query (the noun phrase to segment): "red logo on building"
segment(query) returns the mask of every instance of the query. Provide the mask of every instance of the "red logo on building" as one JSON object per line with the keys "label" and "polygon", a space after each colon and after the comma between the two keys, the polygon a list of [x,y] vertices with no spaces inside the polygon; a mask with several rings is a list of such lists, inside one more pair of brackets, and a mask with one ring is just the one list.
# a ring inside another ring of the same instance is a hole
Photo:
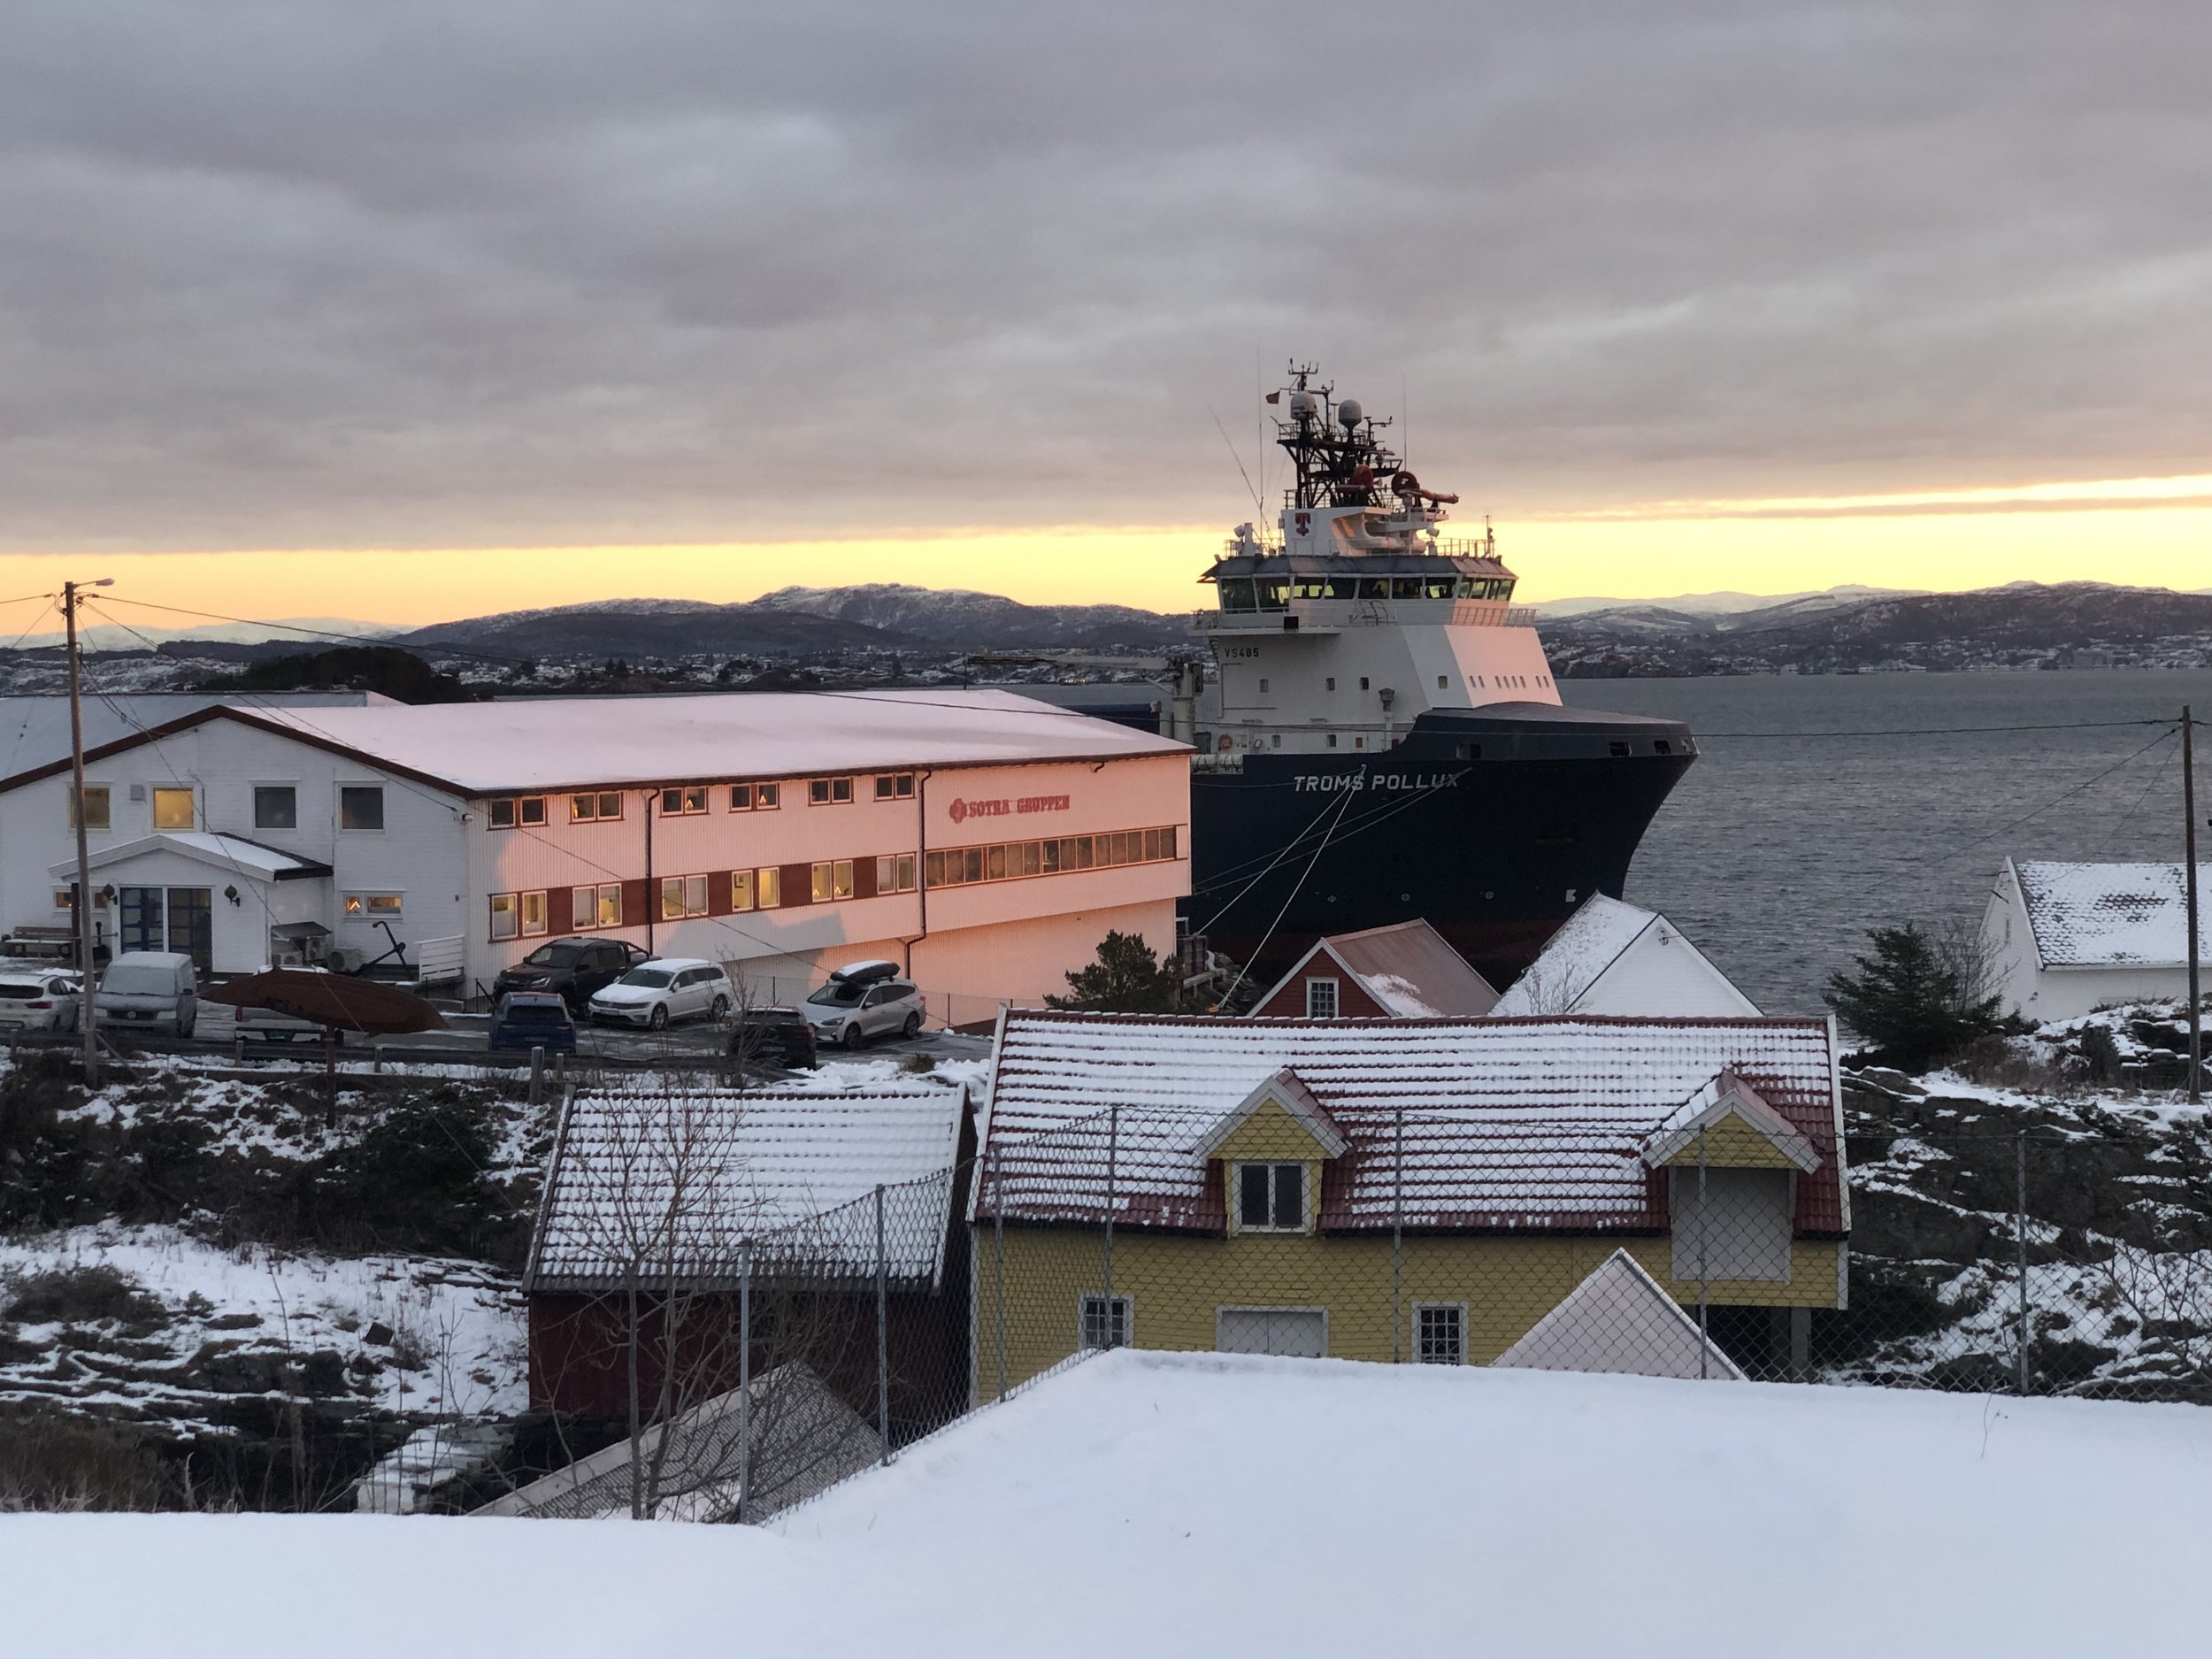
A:
{"label": "red logo on building", "polygon": [[1311,514],[1308,511],[1295,511],[1294,515],[1294,533],[1302,538],[1310,534],[1311,524]]}
{"label": "red logo on building", "polygon": [[952,822],[956,825],[964,822],[967,815],[966,804],[962,799],[955,797],[950,803],[949,813]]}

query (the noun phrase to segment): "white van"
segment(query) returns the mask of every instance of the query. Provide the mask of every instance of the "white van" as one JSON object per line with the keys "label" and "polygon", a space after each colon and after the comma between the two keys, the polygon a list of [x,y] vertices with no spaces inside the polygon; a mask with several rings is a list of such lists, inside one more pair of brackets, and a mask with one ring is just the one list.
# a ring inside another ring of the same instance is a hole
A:
{"label": "white van", "polygon": [[122,1027],[146,1025],[172,1031],[180,1037],[190,1037],[196,1020],[196,972],[190,955],[171,952],[124,952],[115,956],[100,978],[95,1005],[100,1023]]}

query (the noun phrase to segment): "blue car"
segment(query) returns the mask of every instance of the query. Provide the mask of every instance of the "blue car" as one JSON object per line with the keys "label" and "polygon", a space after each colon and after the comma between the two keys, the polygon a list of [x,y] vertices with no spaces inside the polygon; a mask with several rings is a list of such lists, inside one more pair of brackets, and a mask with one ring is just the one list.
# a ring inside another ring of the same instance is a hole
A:
{"label": "blue car", "polygon": [[554,992],[511,992],[500,997],[490,1026],[489,1044],[490,1049],[526,1051],[538,1047],[551,1052],[574,1052],[577,1046],[576,1028],[564,997]]}

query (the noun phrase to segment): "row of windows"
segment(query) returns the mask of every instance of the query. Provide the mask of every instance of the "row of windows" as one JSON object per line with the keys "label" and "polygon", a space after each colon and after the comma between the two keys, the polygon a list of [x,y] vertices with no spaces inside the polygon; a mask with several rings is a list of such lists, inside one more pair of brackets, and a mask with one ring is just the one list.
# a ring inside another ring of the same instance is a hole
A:
{"label": "row of windows", "polygon": [[[555,925],[577,932],[637,925],[626,919],[620,883],[611,883],[569,888],[566,920],[557,920],[561,889],[489,895],[489,937],[495,941],[545,934]],[[772,866],[719,872],[660,877],[657,911],[660,920],[677,920],[710,916],[714,883],[726,879],[731,913],[783,908],[785,903],[782,867]],[[809,902],[815,903],[833,902],[856,897],[857,860],[814,862],[809,868]],[[872,860],[876,895],[891,895],[915,891],[918,860],[913,854],[883,856]]]}
{"label": "row of windows", "polygon": [[[543,826],[549,820],[549,797],[541,795],[490,799],[487,803],[487,826],[494,830]],[[593,791],[564,796],[568,823],[617,821],[626,815],[626,796],[622,791]],[[707,815],[712,809],[714,786],[701,784],[667,787],[658,792],[657,809],[660,817]],[[775,810],[781,806],[780,782],[742,782],[726,786],[726,809],[731,811]],[[810,805],[845,804],[856,800],[856,779],[848,776],[811,780],[807,786]],[[908,800],[915,795],[915,773],[877,774],[873,779],[872,797],[879,801]]]}
{"label": "row of windows", "polygon": [[[384,791],[381,785],[344,785],[338,789],[339,826],[342,830],[380,832],[385,827]],[[296,830],[299,825],[298,788],[293,784],[253,785],[252,789],[253,825],[257,830]],[[156,831],[191,831],[199,827],[196,789],[189,786],[155,786],[150,790],[151,823]],[[84,790],[85,826],[89,831],[112,828],[111,787],[88,784]],[[77,827],[73,791],[66,791],[68,827]]]}
{"label": "row of windows", "polygon": [[[1463,1303],[1416,1303],[1412,1310],[1413,1359],[1420,1363],[1461,1365],[1467,1363],[1466,1308]],[[1078,1339],[1081,1348],[1094,1349],[1132,1346],[1134,1337],[1133,1300],[1127,1295],[1087,1292],[1079,1295]],[[1321,1310],[1301,1308],[1275,1310],[1222,1308],[1217,1313],[1225,1315],[1271,1311],[1292,1315],[1315,1315]],[[1324,1331],[1326,1322],[1316,1321]]]}
{"label": "row of windows", "polygon": [[933,888],[1173,859],[1178,856],[1178,830],[1173,826],[935,851],[926,854],[925,880]]}
{"label": "row of windows", "polygon": [[1444,575],[1363,577],[1340,574],[1222,579],[1217,585],[1219,609],[1226,613],[1286,610],[1292,601],[1453,600],[1510,600],[1515,579]]}

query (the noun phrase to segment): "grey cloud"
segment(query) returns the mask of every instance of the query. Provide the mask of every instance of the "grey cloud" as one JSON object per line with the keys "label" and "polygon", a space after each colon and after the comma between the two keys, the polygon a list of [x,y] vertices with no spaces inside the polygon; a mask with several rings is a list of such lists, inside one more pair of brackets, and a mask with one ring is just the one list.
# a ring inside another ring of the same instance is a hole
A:
{"label": "grey cloud", "polygon": [[62,4],[20,9],[0,88],[0,546],[161,548],[721,539],[988,523],[1215,521],[1243,516],[1209,404],[1249,452],[1254,361],[1310,354],[1384,411],[1410,387],[1416,459],[1503,515],[1675,496],[1816,494],[2203,469],[2208,119],[2197,82],[2212,26],[2180,4],[1916,4],[1433,6],[836,4],[780,11],[694,4]]}

